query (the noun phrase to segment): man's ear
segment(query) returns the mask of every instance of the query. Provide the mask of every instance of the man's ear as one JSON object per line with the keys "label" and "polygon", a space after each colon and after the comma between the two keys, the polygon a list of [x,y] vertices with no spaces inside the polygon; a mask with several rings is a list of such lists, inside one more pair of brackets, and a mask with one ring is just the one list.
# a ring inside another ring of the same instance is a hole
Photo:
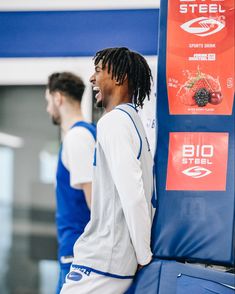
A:
{"label": "man's ear", "polygon": [[[127,80],[127,73],[125,76],[122,84],[124,84]],[[121,82],[116,80],[115,78],[115,84],[117,85],[121,85]]]}
{"label": "man's ear", "polygon": [[63,98],[60,92],[55,92],[54,97],[54,102],[57,107],[61,106],[62,102],[63,102]]}
{"label": "man's ear", "polygon": [[115,80],[115,85],[120,85],[121,84],[120,81]]}
{"label": "man's ear", "polygon": [[124,81],[122,82],[126,82],[127,80],[127,73],[124,78]]}

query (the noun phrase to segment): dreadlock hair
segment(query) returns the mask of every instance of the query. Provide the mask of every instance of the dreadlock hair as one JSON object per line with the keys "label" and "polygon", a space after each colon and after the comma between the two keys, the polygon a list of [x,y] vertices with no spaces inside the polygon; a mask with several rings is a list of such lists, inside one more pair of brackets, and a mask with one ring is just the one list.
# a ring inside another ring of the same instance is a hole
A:
{"label": "dreadlock hair", "polygon": [[47,87],[50,93],[56,92],[57,91],[62,93],[67,97],[71,98],[71,99],[76,101],[81,102],[85,87],[85,85],[80,77],[79,77],[72,73],[68,72],[58,72],[51,74],[48,79],[48,82]]}
{"label": "dreadlock hair", "polygon": [[142,109],[143,103],[145,98],[150,96],[152,76],[151,71],[144,57],[139,54],[139,53],[131,51],[125,47],[118,48],[107,48],[97,52],[94,58],[95,60],[94,62],[96,66],[101,60],[103,70],[107,64],[108,73],[112,73],[112,80],[114,77],[118,83],[122,84],[127,76],[129,92],[132,96],[132,101],[136,107],[140,106]]}

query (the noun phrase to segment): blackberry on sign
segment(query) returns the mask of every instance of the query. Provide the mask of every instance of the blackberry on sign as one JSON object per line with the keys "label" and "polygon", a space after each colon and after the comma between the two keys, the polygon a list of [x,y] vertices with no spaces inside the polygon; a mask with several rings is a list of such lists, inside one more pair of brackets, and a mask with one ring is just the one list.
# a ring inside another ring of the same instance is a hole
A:
{"label": "blackberry on sign", "polygon": [[199,107],[203,107],[206,106],[210,99],[210,92],[205,88],[201,88],[194,94],[193,98],[195,99],[196,103]]}

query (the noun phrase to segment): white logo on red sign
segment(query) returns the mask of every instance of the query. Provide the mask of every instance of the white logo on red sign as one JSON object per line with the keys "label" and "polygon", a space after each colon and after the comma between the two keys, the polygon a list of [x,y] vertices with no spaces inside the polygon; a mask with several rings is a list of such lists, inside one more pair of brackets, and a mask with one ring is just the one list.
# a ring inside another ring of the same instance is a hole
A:
{"label": "white logo on red sign", "polygon": [[180,26],[183,30],[191,34],[194,34],[198,36],[205,37],[216,33],[222,30],[225,26],[225,24],[217,20],[212,18],[203,17],[199,17],[195,19],[193,19],[185,23]]}
{"label": "white logo on red sign", "polygon": [[[214,149],[213,145],[184,145],[186,144],[182,145],[182,164],[192,164],[209,165],[213,164],[211,160],[214,154]],[[195,178],[199,178],[204,177],[212,173],[209,169],[197,165],[197,166],[190,167],[182,171],[182,173],[190,177]]]}
{"label": "white logo on red sign", "polygon": [[168,163],[167,169],[166,190],[179,190],[202,191],[224,191],[226,188],[227,160],[228,156],[228,133],[198,132],[170,132],[169,144]]}
{"label": "white logo on red sign", "polygon": [[194,178],[200,178],[208,175],[213,172],[211,172],[211,171],[203,167],[198,166],[194,166],[189,168],[181,172],[188,176]]}

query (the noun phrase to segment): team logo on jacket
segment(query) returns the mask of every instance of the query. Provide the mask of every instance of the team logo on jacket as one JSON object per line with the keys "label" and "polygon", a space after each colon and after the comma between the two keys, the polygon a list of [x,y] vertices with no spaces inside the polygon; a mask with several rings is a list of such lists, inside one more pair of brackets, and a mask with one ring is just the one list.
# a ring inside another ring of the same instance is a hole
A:
{"label": "team logo on jacket", "polygon": [[226,186],[227,161],[228,151],[228,133],[196,133],[182,132],[180,133],[170,133],[168,164],[167,175],[166,190],[225,190]]}
{"label": "team logo on jacket", "polygon": [[82,278],[83,277],[82,274],[79,273],[74,271],[72,271],[67,275],[67,279],[75,281],[80,281]]}
{"label": "team logo on jacket", "polygon": [[212,18],[202,17],[198,17],[198,18],[188,21],[180,26],[183,30],[191,34],[197,35],[198,36],[205,37],[216,33],[222,30],[225,26],[225,24],[217,20]]}

